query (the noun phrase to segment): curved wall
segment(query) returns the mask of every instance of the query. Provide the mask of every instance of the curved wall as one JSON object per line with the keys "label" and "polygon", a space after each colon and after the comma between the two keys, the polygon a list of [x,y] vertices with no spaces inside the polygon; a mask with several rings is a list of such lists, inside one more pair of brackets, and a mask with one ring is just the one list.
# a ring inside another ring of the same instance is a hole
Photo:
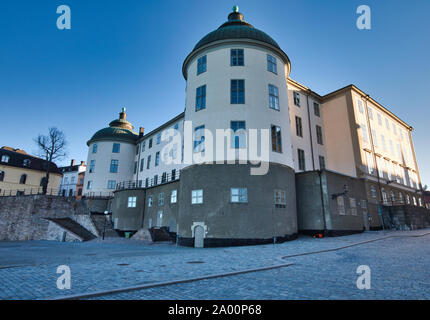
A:
{"label": "curved wall", "polygon": [[[193,128],[203,125],[215,135],[215,129],[231,129],[230,121],[246,121],[246,129],[270,129],[272,124],[281,127],[282,141],[282,153],[272,152],[270,139],[269,144],[269,161],[294,167],[292,158],[286,75],[288,69],[281,58],[277,53],[268,49],[242,41],[237,42],[208,47],[190,60],[187,66],[187,80],[185,121],[192,121]],[[230,83],[231,79],[245,79],[245,104],[230,104]],[[206,84],[206,108],[196,112],[196,88]],[[230,66],[230,55],[231,49],[244,49],[244,66]],[[279,111],[269,108],[269,84],[276,86],[279,92]],[[207,71],[197,76],[197,60],[206,54],[207,58]],[[267,70],[267,54],[274,56],[277,61],[277,74]]]}
{"label": "curved wall", "polygon": [[[87,167],[84,182],[83,195],[95,194],[96,195],[101,193],[106,195],[114,191],[114,189],[108,189],[108,181],[111,180],[117,183],[124,181],[129,181],[133,179],[135,144],[121,141],[96,141],[89,144],[87,163]],[[115,173],[111,173],[110,170],[111,160],[119,160],[118,171]],[[120,143],[120,153],[112,153],[113,143]],[[95,160],[95,165],[94,172],[90,172],[91,160]],[[93,154],[93,145],[97,143],[97,152]],[[88,190],[88,181],[92,181],[92,188]]]}
{"label": "curved wall", "polygon": [[[193,226],[202,225],[206,231],[204,242],[204,247],[213,246],[246,245],[250,244],[273,243],[276,236],[276,242],[295,239],[297,232],[297,222],[295,192],[295,174],[292,168],[271,162],[269,172],[264,176],[255,176],[249,175],[249,165],[230,165],[226,164],[202,165],[193,165],[182,170],[180,182],[178,224],[178,237],[180,245],[193,246],[194,242]],[[247,187],[247,203],[231,203],[230,189]],[[284,208],[276,207],[274,201],[274,190],[282,190],[286,192],[286,204]],[[203,204],[192,204],[192,190],[203,190]]]}

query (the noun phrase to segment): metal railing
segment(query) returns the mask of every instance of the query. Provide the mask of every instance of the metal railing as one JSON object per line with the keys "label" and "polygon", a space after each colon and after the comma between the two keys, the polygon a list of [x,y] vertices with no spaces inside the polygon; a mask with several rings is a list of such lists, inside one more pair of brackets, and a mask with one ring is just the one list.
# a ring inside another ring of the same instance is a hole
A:
{"label": "metal railing", "polygon": [[98,199],[104,199],[111,198],[114,196],[113,192],[88,192],[82,195],[83,198]]}
{"label": "metal railing", "polygon": [[152,187],[179,180],[180,176],[180,170],[172,170],[172,173],[164,173],[160,176],[154,176],[154,178],[142,180],[124,181],[117,184],[115,189],[116,191],[120,190],[135,189],[142,189]]}
{"label": "metal railing", "polygon": [[[0,193],[0,197],[14,197],[18,196],[37,195],[44,195],[61,196],[60,191],[62,189],[54,188],[48,188],[46,192],[47,193],[43,193],[43,187],[38,187],[40,188],[26,188],[12,189],[2,190]],[[64,197],[69,197],[69,195],[64,195]],[[75,196],[70,196],[73,197]]]}

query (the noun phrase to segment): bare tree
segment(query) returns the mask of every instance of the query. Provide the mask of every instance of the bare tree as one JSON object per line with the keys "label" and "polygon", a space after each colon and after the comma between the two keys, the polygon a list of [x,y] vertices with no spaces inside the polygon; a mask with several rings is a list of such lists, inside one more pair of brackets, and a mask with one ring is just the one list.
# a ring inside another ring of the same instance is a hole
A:
{"label": "bare tree", "polygon": [[52,170],[51,166],[51,162],[58,160],[66,156],[66,141],[64,133],[55,127],[50,127],[48,135],[44,135],[40,134],[34,140],[37,145],[39,149],[39,156],[43,158],[47,161],[46,166],[46,175],[42,185],[43,189],[43,194],[47,193],[50,171]]}

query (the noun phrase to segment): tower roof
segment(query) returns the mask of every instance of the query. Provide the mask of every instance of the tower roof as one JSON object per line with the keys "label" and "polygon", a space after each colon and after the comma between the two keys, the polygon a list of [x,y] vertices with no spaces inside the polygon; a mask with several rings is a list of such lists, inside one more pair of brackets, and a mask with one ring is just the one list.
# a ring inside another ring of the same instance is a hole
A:
{"label": "tower roof", "polygon": [[109,123],[109,127],[104,128],[96,132],[92,137],[87,143],[88,147],[92,143],[98,141],[115,141],[134,142],[138,139],[139,135],[133,131],[133,126],[130,122],[126,120],[126,111],[123,107],[119,115],[119,118],[114,120]]}
{"label": "tower roof", "polygon": [[283,59],[285,63],[289,65],[290,63],[288,56],[284,53],[276,41],[264,32],[256,28],[252,25],[244,20],[243,14],[239,12],[239,8],[234,5],[233,10],[228,16],[228,20],[217,29],[204,36],[195,46],[193,50],[184,61],[183,70],[184,77],[187,78],[185,67],[192,57],[202,49],[221,41],[238,40],[248,41],[268,47],[278,52]]}

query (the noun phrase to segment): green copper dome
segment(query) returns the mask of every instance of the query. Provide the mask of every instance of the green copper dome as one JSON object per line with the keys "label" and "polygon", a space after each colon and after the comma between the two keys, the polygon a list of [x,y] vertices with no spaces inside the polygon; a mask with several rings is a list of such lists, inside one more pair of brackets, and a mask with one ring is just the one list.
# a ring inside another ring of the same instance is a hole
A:
{"label": "green copper dome", "polygon": [[193,50],[196,50],[205,45],[219,40],[232,39],[248,39],[260,41],[271,45],[279,49],[280,48],[276,41],[264,32],[260,30],[255,28],[250,24],[243,20],[243,15],[237,11],[231,12],[228,17],[228,21],[223,24],[216,30],[211,32],[202,38],[196,45]]}
{"label": "green copper dome", "polygon": [[217,29],[209,33],[200,40],[195,46],[192,51],[187,57],[184,62],[182,70],[185,79],[187,79],[187,75],[186,66],[196,54],[199,54],[201,48],[203,48],[212,43],[224,40],[250,40],[252,43],[267,47],[272,50],[278,53],[279,55],[288,66],[288,74],[290,70],[290,62],[288,57],[275,40],[267,34],[251,25],[243,19],[243,14],[238,11],[238,7],[234,5],[233,10],[228,16],[228,21],[224,23]]}
{"label": "green copper dome", "polygon": [[92,137],[87,143],[88,147],[92,142],[101,141],[121,141],[134,143],[138,139],[139,135],[133,131],[133,127],[131,123],[126,120],[125,108],[123,108],[119,118],[114,120],[110,122],[109,127],[104,128],[96,132]]}

